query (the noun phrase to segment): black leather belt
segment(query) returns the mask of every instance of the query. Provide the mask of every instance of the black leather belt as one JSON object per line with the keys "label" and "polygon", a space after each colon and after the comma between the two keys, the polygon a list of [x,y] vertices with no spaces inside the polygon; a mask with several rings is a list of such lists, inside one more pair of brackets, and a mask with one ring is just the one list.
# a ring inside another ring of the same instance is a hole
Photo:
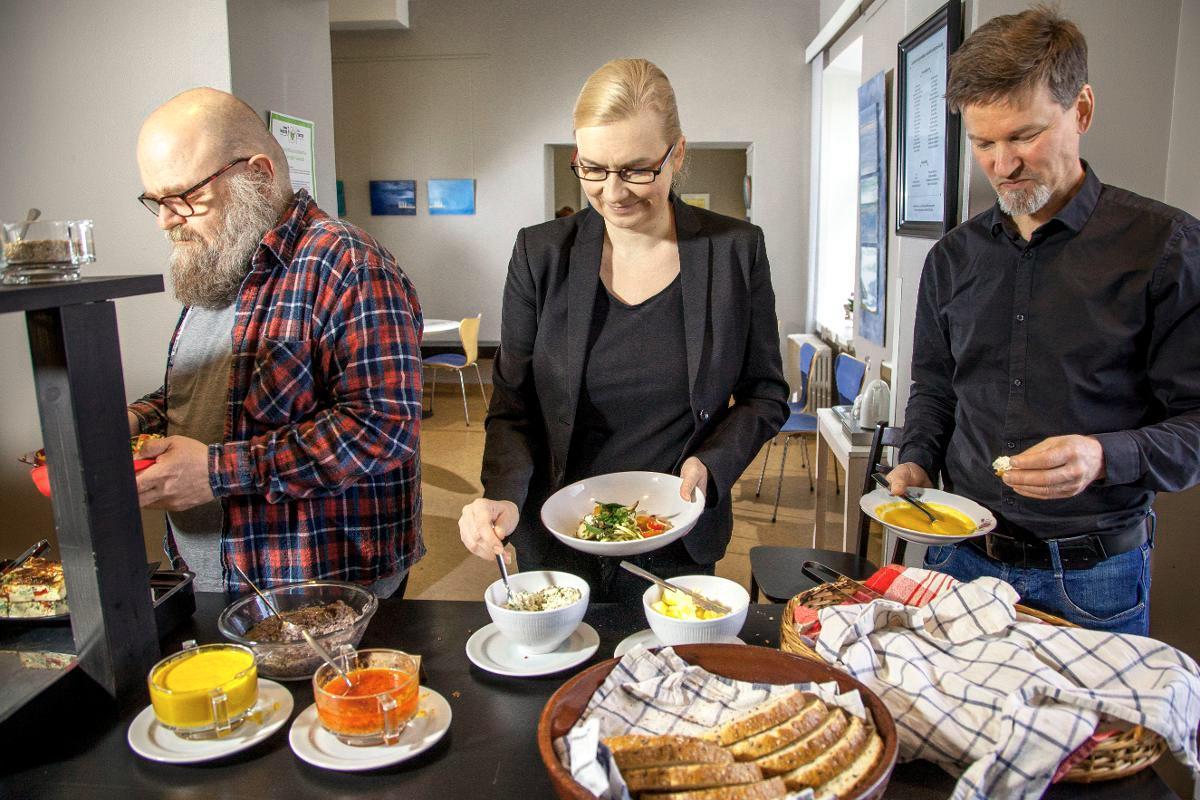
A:
{"label": "black leather belt", "polygon": [[[1071,570],[1089,569],[1110,557],[1138,548],[1148,540],[1148,521],[1143,521],[1127,530],[1110,534],[1087,534],[1052,539],[1057,543],[1063,568]],[[985,536],[967,540],[967,544],[982,552],[990,559],[1022,568],[1053,569],[1050,549],[1046,540],[1017,538],[999,533],[993,533]]]}

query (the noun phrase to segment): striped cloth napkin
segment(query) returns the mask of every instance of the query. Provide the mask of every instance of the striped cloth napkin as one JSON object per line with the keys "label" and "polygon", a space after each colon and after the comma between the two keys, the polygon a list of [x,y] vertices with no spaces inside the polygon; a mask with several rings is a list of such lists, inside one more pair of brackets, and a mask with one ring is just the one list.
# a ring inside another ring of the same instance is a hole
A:
{"label": "striped cloth napkin", "polygon": [[[566,735],[552,742],[557,756],[578,782],[602,800],[626,800],[630,796],[608,751],[599,740],[620,734],[676,734],[701,736],[767,700],[797,690],[815,693],[829,705],[837,705],[865,720],[870,718],[857,691],[840,694],[836,683],[803,683],[779,685],[739,681],[716,675],[682,660],[669,646],[652,653],[639,645],[626,654],[593,694],[579,720]],[[806,800],[812,797],[811,789],[789,795],[790,800]]]}
{"label": "striped cloth napkin", "polygon": [[[890,564],[879,569],[863,583],[869,588],[888,599],[893,600],[907,606],[924,606],[944,591],[955,586],[959,583],[956,579],[944,573],[896,564]],[[793,613],[797,632],[804,636],[815,638],[820,632],[819,611],[797,604]],[[876,597],[860,591],[855,591],[853,598],[847,597],[843,604],[870,603]]]}
{"label": "striped cloth napkin", "polygon": [[1197,729],[1200,724],[1200,668],[1192,658],[1171,646],[1146,637],[1021,621],[1015,609],[1018,596],[1012,585],[989,577],[944,588],[922,608],[882,598],[864,604],[831,606],[820,611],[821,630],[815,647],[823,660],[845,670],[876,692],[891,711],[899,734],[901,760],[928,759],[959,776],[953,800],[1003,800],[1040,798],[1061,764],[1093,735],[1102,716],[1129,725],[1141,725],[1163,737],[1173,755],[1192,772],[1200,799],[1200,760],[1197,753]]}

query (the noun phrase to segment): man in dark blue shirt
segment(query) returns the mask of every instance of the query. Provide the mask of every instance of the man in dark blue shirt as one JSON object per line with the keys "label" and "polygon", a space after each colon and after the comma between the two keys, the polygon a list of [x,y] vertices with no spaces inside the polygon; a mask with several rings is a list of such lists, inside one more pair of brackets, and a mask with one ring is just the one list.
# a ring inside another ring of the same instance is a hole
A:
{"label": "man in dark blue shirt", "polygon": [[1080,139],[1093,122],[1094,96],[1086,75],[1086,41],[1074,23],[1041,8],[990,20],[971,35],[952,58],[946,101],[961,115],[975,157],[998,195],[997,205],[948,233],[931,251],[924,267],[918,301],[912,370],[913,382],[899,464],[888,477],[895,495],[940,474],[947,488],[993,509],[999,522],[996,534],[927,551],[925,565],[967,580],[987,574],[1010,582],[1026,603],[1090,628],[1146,634],[1155,491],[1180,491],[1200,482],[1200,220],[1161,203],[1103,184],[1080,155]]}

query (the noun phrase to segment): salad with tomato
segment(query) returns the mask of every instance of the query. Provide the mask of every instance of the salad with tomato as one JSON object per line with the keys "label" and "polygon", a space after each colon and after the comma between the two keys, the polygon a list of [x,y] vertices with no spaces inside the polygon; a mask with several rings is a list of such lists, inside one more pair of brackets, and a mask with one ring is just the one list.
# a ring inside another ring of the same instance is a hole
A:
{"label": "salad with tomato", "polygon": [[645,539],[665,532],[673,527],[672,523],[655,515],[637,513],[637,501],[631,507],[617,503],[597,503],[594,507],[593,512],[583,517],[577,529],[577,538],[590,541],[613,542],[631,541]]}

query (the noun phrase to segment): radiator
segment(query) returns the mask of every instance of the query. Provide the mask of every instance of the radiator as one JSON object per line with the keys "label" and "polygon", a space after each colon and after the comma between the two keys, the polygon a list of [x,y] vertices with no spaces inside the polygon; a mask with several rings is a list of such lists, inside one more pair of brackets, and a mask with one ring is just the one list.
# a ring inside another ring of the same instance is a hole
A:
{"label": "radiator", "polygon": [[817,334],[793,334],[788,336],[788,350],[785,368],[785,377],[793,391],[791,400],[798,400],[801,382],[798,364],[801,346],[808,343],[816,349],[809,375],[808,394],[807,403],[804,410],[809,413],[815,413],[817,409],[832,406],[832,353],[830,347]]}

